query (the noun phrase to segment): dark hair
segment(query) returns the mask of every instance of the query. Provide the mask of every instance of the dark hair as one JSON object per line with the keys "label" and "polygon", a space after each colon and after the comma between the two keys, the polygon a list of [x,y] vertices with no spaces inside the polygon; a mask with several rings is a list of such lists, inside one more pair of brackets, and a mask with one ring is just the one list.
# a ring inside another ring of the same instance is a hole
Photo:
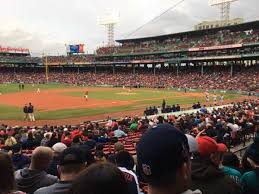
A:
{"label": "dark hair", "polygon": [[97,143],[96,146],[96,151],[103,151],[103,150],[104,147],[102,143]]}
{"label": "dark hair", "polygon": [[223,165],[225,166],[232,167],[236,169],[239,169],[240,165],[240,162],[238,158],[235,154],[231,152],[228,152],[224,154],[223,159]]}
{"label": "dark hair", "polygon": [[18,143],[16,144],[12,147],[12,151],[13,153],[17,153],[21,151],[22,149],[22,145]]}
{"label": "dark hair", "polygon": [[134,166],[134,160],[128,151],[124,150],[121,151],[120,151],[115,155],[115,159],[117,166],[122,167],[124,167],[128,169],[128,170],[132,170]]}
{"label": "dark hair", "polygon": [[61,166],[60,165],[61,172],[65,174],[78,173],[79,173],[84,165],[85,164],[69,164]]}
{"label": "dark hair", "polygon": [[129,194],[128,187],[126,181],[122,172],[112,164],[108,163],[97,163],[90,166],[81,173],[75,180],[72,186],[71,193],[72,194],[80,194],[84,193],[99,194]]}
{"label": "dark hair", "polygon": [[1,152],[0,153],[0,177],[2,177],[0,183],[0,194],[12,192],[11,191],[14,189],[15,185],[14,175],[14,171],[11,158],[5,153]]}

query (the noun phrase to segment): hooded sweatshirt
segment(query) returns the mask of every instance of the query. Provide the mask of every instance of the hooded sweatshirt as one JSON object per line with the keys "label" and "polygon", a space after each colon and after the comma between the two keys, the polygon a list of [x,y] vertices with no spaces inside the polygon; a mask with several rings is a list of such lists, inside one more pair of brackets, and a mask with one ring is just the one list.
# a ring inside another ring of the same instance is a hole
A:
{"label": "hooded sweatshirt", "polygon": [[230,177],[224,175],[224,172],[221,170],[216,166],[208,159],[202,158],[197,158],[193,160],[192,161],[192,184],[191,189],[195,190],[196,189],[200,189],[202,193],[217,194],[240,194],[241,192],[241,187],[234,182]]}
{"label": "hooded sweatshirt", "polygon": [[37,189],[51,185],[57,182],[57,177],[48,174],[44,171],[36,170],[31,170],[27,168],[24,168],[24,169],[16,171],[15,174],[15,179],[17,186],[18,189],[29,194],[30,194],[34,193]]}

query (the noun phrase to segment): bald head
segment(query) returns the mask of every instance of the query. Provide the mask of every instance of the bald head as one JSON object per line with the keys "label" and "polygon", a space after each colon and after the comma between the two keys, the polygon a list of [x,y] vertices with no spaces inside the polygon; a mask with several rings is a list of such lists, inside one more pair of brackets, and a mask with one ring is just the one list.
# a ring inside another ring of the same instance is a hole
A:
{"label": "bald head", "polygon": [[30,168],[32,169],[39,170],[46,170],[48,167],[53,157],[53,150],[52,152],[51,148],[41,146],[39,147],[38,147],[33,151],[31,160],[31,164]]}

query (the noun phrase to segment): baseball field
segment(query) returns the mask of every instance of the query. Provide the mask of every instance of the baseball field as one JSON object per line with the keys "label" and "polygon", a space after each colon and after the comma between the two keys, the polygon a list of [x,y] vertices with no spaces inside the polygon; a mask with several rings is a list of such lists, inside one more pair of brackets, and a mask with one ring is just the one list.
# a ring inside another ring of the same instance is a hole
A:
{"label": "baseball field", "polygon": [[[104,119],[109,116],[118,117],[129,115],[142,115],[145,108],[151,106],[161,106],[162,100],[165,99],[168,105],[179,104],[183,107],[190,107],[195,102],[205,102],[204,92],[188,92],[186,93],[171,89],[134,89],[130,90],[126,88],[90,87],[83,87],[58,84],[46,84],[36,85],[26,84],[24,90],[20,91],[18,85],[19,84],[0,84],[0,122],[17,125],[21,124],[26,125],[61,124],[74,124],[82,122],[82,121]],[[34,104],[35,112],[36,122],[31,123],[23,121],[24,116],[23,111],[23,105],[30,103]],[[224,101],[226,102],[235,101],[244,98],[238,94],[224,94]],[[85,91],[89,91],[89,96],[88,101],[84,98]],[[37,92],[38,88],[41,89],[39,93]]]}

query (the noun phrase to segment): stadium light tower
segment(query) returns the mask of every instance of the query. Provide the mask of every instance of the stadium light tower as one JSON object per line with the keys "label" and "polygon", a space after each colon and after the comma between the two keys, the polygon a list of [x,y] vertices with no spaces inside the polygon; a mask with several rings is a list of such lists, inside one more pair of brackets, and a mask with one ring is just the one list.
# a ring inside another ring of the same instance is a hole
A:
{"label": "stadium light tower", "polygon": [[235,2],[233,1],[238,1],[236,0],[209,0],[209,5],[212,6],[216,6],[220,8],[220,19],[221,21],[225,20],[229,20],[230,18],[230,7],[231,3]]}
{"label": "stadium light tower", "polygon": [[114,46],[114,29],[115,25],[119,22],[119,12],[111,11],[107,11],[103,16],[99,16],[97,19],[98,24],[106,27],[107,29],[107,45],[110,46]]}

